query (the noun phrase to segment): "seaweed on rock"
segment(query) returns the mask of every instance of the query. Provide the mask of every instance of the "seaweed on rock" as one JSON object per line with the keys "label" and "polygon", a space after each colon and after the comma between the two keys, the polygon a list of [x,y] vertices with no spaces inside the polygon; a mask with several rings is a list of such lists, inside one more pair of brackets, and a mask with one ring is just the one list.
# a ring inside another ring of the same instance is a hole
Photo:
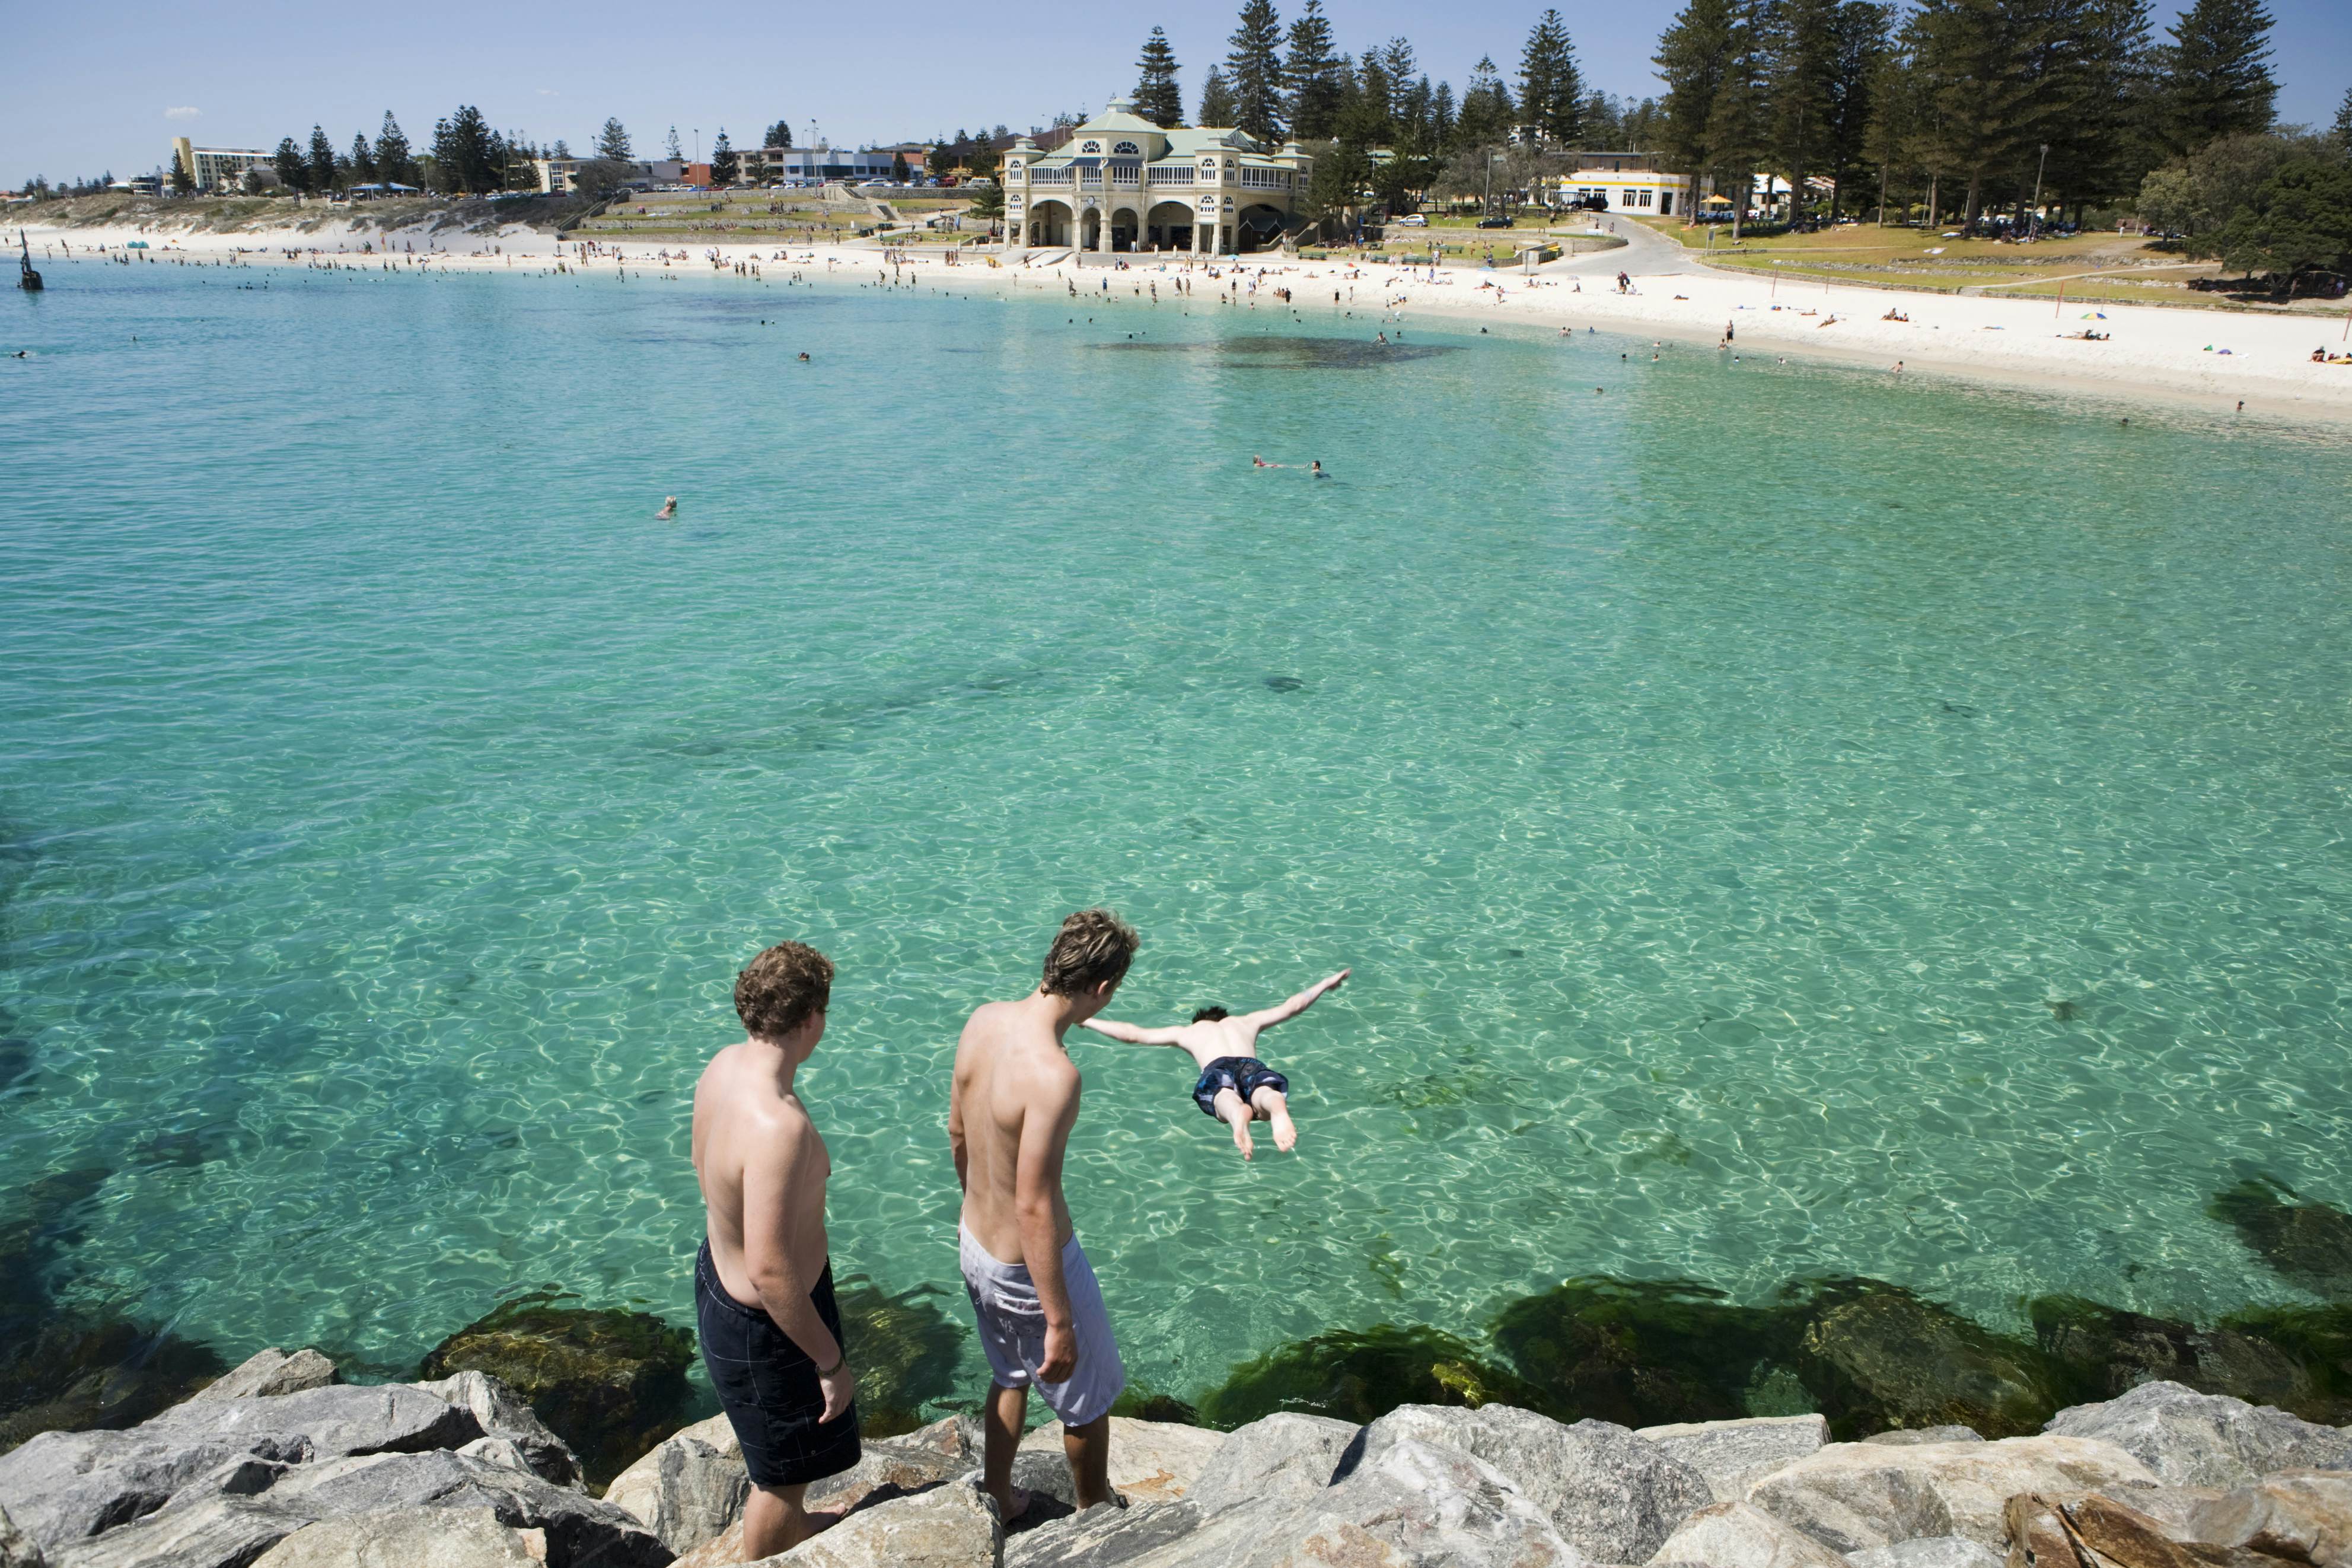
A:
{"label": "seaweed on rock", "polygon": [[1723,1293],[1688,1280],[1643,1281],[1586,1277],[1569,1279],[1550,1291],[1511,1302],[1494,1320],[1493,1339],[1542,1400],[1536,1407],[1564,1420],[1596,1418],[1631,1426],[1734,1418],[1753,1414],[1751,1391],[1772,1378],[1793,1356],[1799,1322],[1786,1305],[1756,1309],[1732,1304]]}
{"label": "seaweed on rock", "polygon": [[62,1251],[79,1243],[83,1212],[112,1173],[100,1164],[41,1176],[20,1193],[18,1214],[0,1226],[0,1453],[44,1431],[125,1428],[150,1418],[220,1375],[226,1364],[210,1348],[136,1321],[116,1309],[63,1304],[53,1296],[48,1279]]}
{"label": "seaweed on rock", "polygon": [[2287,1410],[2315,1420],[2334,1420],[2324,1413],[2337,1406],[2318,1389],[2302,1358],[2263,1336],[2224,1325],[2203,1331],[2189,1323],[2151,1317],[2071,1295],[2035,1298],[2027,1306],[2040,1344],[2065,1383],[2064,1402],[2069,1405],[2110,1400],[2142,1384],[2158,1380],[2178,1383],[2204,1394],[2228,1395]]}
{"label": "seaweed on rock", "polygon": [[1819,1281],[1797,1349],[1798,1373],[1841,1440],[1890,1429],[1965,1425],[1989,1438],[2034,1434],[2063,1405],[2063,1380],[2049,1358],[2032,1342],[1996,1332],[1900,1287],[1865,1279]]}
{"label": "seaweed on rock", "polygon": [[851,1275],[839,1281],[835,1300],[842,1316],[846,1352],[859,1380],[858,1401],[861,1430],[869,1437],[892,1436],[913,1431],[925,1423],[924,1405],[954,1393],[954,1375],[964,1331],[933,1299],[948,1293],[937,1286],[921,1285],[893,1297],[865,1275]]}
{"label": "seaweed on rock", "polygon": [[2312,1386],[2308,1403],[2281,1406],[2306,1419],[2331,1425],[2352,1425],[2352,1303],[2317,1307],[2273,1307],[2251,1309],[2221,1318],[2219,1327],[2271,1346],[2292,1360]]}
{"label": "seaweed on rock", "polygon": [[431,1380],[474,1369],[499,1378],[522,1396],[551,1429],[572,1447],[591,1481],[600,1487],[682,1424],[690,1396],[685,1374],[694,1353],[694,1335],[649,1313],[571,1305],[563,1292],[540,1291],[510,1300],[443,1342],[424,1358],[418,1376]]}
{"label": "seaweed on rock", "polygon": [[2215,1194],[2207,1205],[2208,1215],[2232,1226],[2242,1243],[2284,1278],[2327,1300],[2352,1300],[2352,1215],[2325,1202],[2296,1203],[2296,1191],[2266,1176],[2254,1175]]}
{"label": "seaweed on rock", "polygon": [[1543,1409],[1538,1392],[1451,1334],[1431,1328],[1381,1325],[1361,1331],[1336,1331],[1288,1344],[1234,1368],[1226,1381],[1199,1401],[1199,1420],[1208,1426],[1229,1430],[1280,1410],[1316,1415],[1359,1423],[1369,1422],[1401,1405],[1412,1403],[1474,1407],[1492,1403]]}

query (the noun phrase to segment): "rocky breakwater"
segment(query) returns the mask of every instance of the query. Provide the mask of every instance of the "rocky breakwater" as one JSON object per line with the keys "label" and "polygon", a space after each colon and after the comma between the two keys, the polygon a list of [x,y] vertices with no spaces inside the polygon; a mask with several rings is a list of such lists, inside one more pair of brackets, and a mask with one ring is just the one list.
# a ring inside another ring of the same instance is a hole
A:
{"label": "rocky breakwater", "polygon": [[573,1454],[505,1384],[476,1372],[429,1383],[354,1386],[334,1383],[332,1366],[311,1351],[289,1357],[269,1350],[180,1405],[126,1430],[42,1433],[0,1458],[0,1563],[14,1568],[316,1568],[415,1563],[421,1568],[539,1563],[548,1568],[664,1568],[673,1553],[631,1513],[586,1494]]}
{"label": "rocky breakwater", "polygon": [[[1518,1407],[1404,1405],[1364,1424],[1282,1411],[1227,1431],[1114,1416],[1114,1504],[1075,1512],[1055,1427],[1030,1434],[1016,1462],[1016,1479],[1037,1495],[1009,1530],[977,1484],[978,1431],[969,1416],[869,1442],[860,1465],[812,1489],[812,1502],[845,1512],[840,1524],[761,1568],[1548,1568],[1611,1564],[1721,1568],[2352,1568],[2352,1431],[2159,1381],[2062,1412],[2035,1434],[1990,1439],[1962,1425],[1892,1431],[1838,1444],[1821,1415],[1696,1421],[1636,1430],[1601,1420],[1565,1423]],[[601,1500],[586,1494],[573,1454],[502,1382],[476,1372],[429,1384],[341,1387],[321,1358],[267,1353],[190,1400],[129,1431],[44,1435],[0,1459],[0,1568],[724,1568],[738,1563],[748,1477],[723,1417],[680,1430],[620,1474]]]}

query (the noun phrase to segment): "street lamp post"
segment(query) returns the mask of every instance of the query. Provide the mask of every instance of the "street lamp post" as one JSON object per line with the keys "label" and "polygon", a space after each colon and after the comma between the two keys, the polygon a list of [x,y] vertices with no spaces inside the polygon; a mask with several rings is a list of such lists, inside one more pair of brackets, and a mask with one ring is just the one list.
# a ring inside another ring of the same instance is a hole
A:
{"label": "street lamp post", "polygon": [[2037,165],[2037,174],[2033,203],[2033,211],[2030,231],[2032,235],[2038,237],[2040,218],[2040,198],[2042,184],[2042,174],[2046,165],[2046,160],[2049,145],[2045,143],[2039,146],[2040,160]]}

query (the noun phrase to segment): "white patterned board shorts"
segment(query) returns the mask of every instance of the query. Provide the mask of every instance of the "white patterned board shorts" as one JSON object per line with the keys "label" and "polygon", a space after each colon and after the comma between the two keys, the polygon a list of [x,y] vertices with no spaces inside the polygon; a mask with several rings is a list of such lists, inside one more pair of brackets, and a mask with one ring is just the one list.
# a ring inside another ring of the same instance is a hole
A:
{"label": "white patterned board shorts", "polygon": [[960,1262],[976,1319],[980,1341],[997,1386],[1010,1388],[1036,1387],[1045,1403],[1067,1427],[1082,1426],[1107,1414],[1126,1385],[1125,1374],[1097,1278],[1075,1236],[1062,1249],[1061,1268],[1071,1308],[1078,1353],[1076,1368],[1067,1382],[1039,1381],[1036,1371],[1045,1359],[1045,1318],[1027,1266],[998,1261],[960,1224]]}

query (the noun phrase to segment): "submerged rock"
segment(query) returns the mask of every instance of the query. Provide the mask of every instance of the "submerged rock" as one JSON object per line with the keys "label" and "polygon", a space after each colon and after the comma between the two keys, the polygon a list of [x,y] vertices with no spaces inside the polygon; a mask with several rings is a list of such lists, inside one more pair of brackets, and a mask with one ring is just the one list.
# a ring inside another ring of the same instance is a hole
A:
{"label": "submerged rock", "polygon": [[1741,1500],[1755,1481],[1821,1449],[1828,1441],[1827,1419],[1815,1414],[1796,1416],[1761,1417],[1693,1424],[1672,1424],[1642,1428],[1633,1433],[1705,1476],[1718,1503]]}
{"label": "submerged rock", "polygon": [[[2224,1317],[2217,1328],[2273,1348],[2287,1357],[2311,1386],[2309,1397],[2297,1404],[2282,1405],[2310,1420],[2334,1425],[2352,1424],[2352,1302],[2315,1307],[2274,1307],[2252,1309]],[[2233,1388],[2213,1391],[2239,1393]]]}
{"label": "submerged rock", "polygon": [[861,1434],[886,1438],[912,1431],[924,1424],[923,1406],[955,1394],[954,1374],[966,1329],[939,1303],[949,1295],[938,1286],[925,1285],[892,1296],[866,1276],[853,1274],[838,1281],[835,1300],[843,1317],[847,1352],[857,1375]]}
{"label": "submerged rock", "polygon": [[334,1363],[314,1349],[303,1349],[289,1356],[273,1346],[259,1352],[220,1378],[189,1396],[192,1402],[280,1395],[333,1384],[341,1380]]}
{"label": "submerged rock", "polygon": [[684,1375],[694,1352],[694,1336],[648,1313],[565,1305],[554,1295],[539,1294],[507,1302],[436,1347],[423,1361],[419,1379],[436,1380],[470,1370],[489,1373],[521,1395],[548,1426],[577,1453],[591,1482],[604,1482],[678,1426],[690,1394]]}
{"label": "submerged rock", "polygon": [[1588,1420],[1567,1426],[1531,1411],[1496,1405],[1475,1410],[1405,1405],[1368,1425],[1350,1444],[1334,1474],[1334,1486],[1340,1485],[1392,1444],[1406,1441],[1448,1446],[1473,1456],[1508,1479],[1576,1550],[1601,1563],[1640,1563],[1648,1561],[1681,1521],[1714,1500],[1704,1475],[1620,1426]]}
{"label": "submerged rock", "polygon": [[1627,1281],[1581,1277],[1505,1308],[1492,1326],[1496,1342],[1537,1393],[1542,1410],[1564,1420],[1591,1416],[1631,1426],[1716,1421],[1769,1413],[1750,1409],[1748,1389],[1792,1354],[1799,1320],[1789,1304],[1760,1308],[1734,1305],[1721,1293],[1689,1281]]}
{"label": "submerged rock", "polygon": [[2352,1300],[2352,1215],[2322,1202],[2294,1203],[2301,1195],[2281,1183],[2256,1175],[2214,1195],[2206,1207],[2208,1215],[2231,1226],[2243,1243],[2284,1279],[2330,1300]]}
{"label": "submerged rock", "polygon": [[0,1357],[0,1449],[5,1451],[42,1432],[122,1429],[136,1425],[181,1402],[221,1375],[226,1364],[211,1349],[111,1314],[89,1315],[68,1310],[45,1315],[39,1321],[0,1323],[6,1348]]}
{"label": "submerged rock", "polygon": [[1486,1362],[1466,1342],[1434,1329],[1381,1326],[1361,1332],[1339,1331],[1288,1344],[1235,1368],[1225,1383],[1201,1399],[1202,1420],[1209,1426],[1231,1428],[1284,1409],[1362,1424],[1404,1403],[1475,1406],[1496,1403],[1531,1407],[1540,1403],[1532,1390],[1510,1373]]}
{"label": "submerged rock", "polygon": [[2036,1346],[1993,1332],[1909,1291],[1873,1281],[1853,1281],[1835,1286],[1802,1332],[1798,1352],[1805,1386],[1820,1397],[1833,1432],[1844,1438],[1888,1429],[1958,1425],[1993,1438],[2036,1432],[2062,1404],[2057,1376]]}
{"label": "submerged rock", "polygon": [[2068,1409],[2048,1423],[2053,1435],[2101,1440],[2131,1454],[2167,1485],[2229,1488],[2284,1469],[2352,1470],[2352,1434],[2304,1421],[2280,1410],[2255,1406],[2232,1397],[2203,1394],[2176,1383],[2147,1384],[2111,1401]]}

